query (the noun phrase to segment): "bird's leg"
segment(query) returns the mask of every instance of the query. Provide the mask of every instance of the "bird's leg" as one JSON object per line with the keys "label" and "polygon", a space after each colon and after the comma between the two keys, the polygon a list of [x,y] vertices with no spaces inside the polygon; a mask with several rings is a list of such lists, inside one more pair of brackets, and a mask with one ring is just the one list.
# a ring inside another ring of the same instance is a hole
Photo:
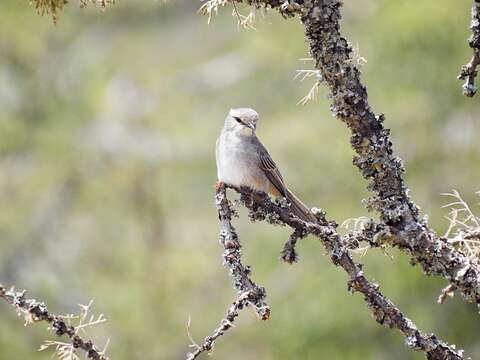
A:
{"label": "bird's leg", "polygon": [[225,183],[224,183],[221,181],[216,181],[214,187],[216,192],[217,192],[224,187],[225,187]]}
{"label": "bird's leg", "polygon": [[[224,190],[226,185],[221,181],[217,181],[214,186],[216,195],[215,197],[217,202],[219,200],[217,200],[219,196],[221,191]],[[218,213],[218,217],[219,221],[222,221],[222,219],[220,215],[220,213]]]}

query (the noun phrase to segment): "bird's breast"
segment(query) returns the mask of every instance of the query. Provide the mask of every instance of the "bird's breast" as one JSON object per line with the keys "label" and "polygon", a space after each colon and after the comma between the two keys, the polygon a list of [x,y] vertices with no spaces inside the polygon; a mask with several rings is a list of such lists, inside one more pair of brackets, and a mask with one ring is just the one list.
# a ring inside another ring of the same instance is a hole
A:
{"label": "bird's breast", "polygon": [[234,186],[247,186],[257,190],[267,192],[269,183],[263,171],[259,166],[258,155],[253,144],[250,144],[247,139],[237,136],[229,136],[223,133],[217,141],[217,150],[216,155],[217,159],[217,170],[218,180]]}

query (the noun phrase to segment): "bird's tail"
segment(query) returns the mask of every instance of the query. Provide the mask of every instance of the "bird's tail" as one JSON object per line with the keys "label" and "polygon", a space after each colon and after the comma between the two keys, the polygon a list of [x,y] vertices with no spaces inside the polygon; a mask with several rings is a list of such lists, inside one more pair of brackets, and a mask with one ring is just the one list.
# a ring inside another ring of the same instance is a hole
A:
{"label": "bird's tail", "polygon": [[317,222],[317,220],[315,216],[310,209],[295,196],[291,191],[287,189],[286,192],[286,196],[291,205],[290,208],[292,211],[294,215],[295,215],[302,220],[309,222]]}

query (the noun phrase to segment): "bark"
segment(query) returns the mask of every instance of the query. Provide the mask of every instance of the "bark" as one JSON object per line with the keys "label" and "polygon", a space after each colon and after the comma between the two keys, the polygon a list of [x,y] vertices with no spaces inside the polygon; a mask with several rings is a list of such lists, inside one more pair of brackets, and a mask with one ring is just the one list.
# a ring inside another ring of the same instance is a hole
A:
{"label": "bark", "polygon": [[462,66],[461,72],[458,76],[458,80],[465,80],[463,87],[462,85],[463,94],[469,97],[473,97],[476,93],[478,89],[475,84],[475,80],[477,75],[477,68],[480,63],[480,0],[473,0],[473,3],[471,13],[472,18],[470,27],[472,34],[468,40],[469,46],[473,51],[473,55],[470,61],[466,65]]}
{"label": "bark", "polygon": [[42,321],[46,322],[50,325],[56,336],[67,336],[69,339],[74,349],[82,349],[86,354],[87,358],[95,360],[109,360],[109,358],[105,355],[95,346],[91,340],[85,340],[77,334],[77,329],[65,322],[64,318],[50,313],[45,304],[34,299],[29,299],[25,297],[26,291],[19,292],[12,290],[14,289],[7,290],[0,283],[0,297],[16,308],[18,312],[23,313],[28,322],[35,322]]}
{"label": "bark", "polygon": [[[387,327],[399,330],[405,338],[406,345],[411,349],[424,352],[427,359],[438,360],[457,360],[464,359],[462,350],[456,350],[455,345],[450,345],[442,341],[435,335],[422,333],[411,320],[405,316],[397,306],[380,292],[379,285],[368,280],[364,273],[362,264],[356,263],[349,254],[349,242],[336,231],[337,225],[335,221],[328,221],[323,212],[313,209],[318,222],[312,223],[301,220],[293,214],[288,204],[284,202],[274,202],[264,193],[258,193],[246,188],[239,188],[226,185],[227,187],[235,190],[241,195],[240,200],[243,205],[249,209],[249,216],[252,221],[266,221],[274,225],[283,225],[291,227],[296,238],[312,235],[318,238],[325,248],[333,264],[342,268],[349,278],[347,287],[350,292],[358,292],[363,295],[366,305],[377,322]],[[222,231],[226,228],[232,228],[231,224],[225,224],[225,218],[222,214],[232,214],[231,204],[226,198],[226,186],[219,186],[216,194],[217,204],[221,198],[222,207],[218,207],[220,216]],[[250,286],[250,280],[244,281],[245,275],[241,274],[239,280],[235,280],[236,288],[248,289],[255,289],[256,285]],[[291,247],[291,237],[287,242],[289,248],[294,252],[294,243]],[[258,310],[257,300],[254,296],[252,302]],[[207,337],[205,343],[210,345],[210,337]],[[262,305],[264,298],[260,297],[261,303]],[[220,332],[216,329],[214,335]],[[188,360],[195,358],[187,356]],[[231,217],[226,221],[230,223]],[[204,351],[212,349],[207,347]],[[239,315],[236,310],[235,316]]]}
{"label": "bark", "polygon": [[444,238],[440,237],[429,227],[425,218],[420,217],[418,208],[409,197],[408,190],[403,179],[404,168],[402,160],[394,154],[389,130],[383,126],[385,118],[384,114],[375,115],[369,104],[367,90],[361,79],[361,74],[354,58],[351,44],[340,34],[341,8],[341,0],[298,0],[281,3],[275,0],[262,0],[251,4],[277,8],[284,17],[299,15],[303,24],[311,55],[330,93],[331,109],[333,115],[344,123],[351,131],[350,143],[357,156],[352,160],[368,183],[367,188],[374,194],[367,201],[367,209],[379,212],[381,223],[377,224],[372,222],[368,239],[371,245],[378,246],[385,244],[397,247],[410,255],[412,264],[420,264],[426,274],[444,277],[469,302],[480,305],[480,269],[468,256],[457,249]]}

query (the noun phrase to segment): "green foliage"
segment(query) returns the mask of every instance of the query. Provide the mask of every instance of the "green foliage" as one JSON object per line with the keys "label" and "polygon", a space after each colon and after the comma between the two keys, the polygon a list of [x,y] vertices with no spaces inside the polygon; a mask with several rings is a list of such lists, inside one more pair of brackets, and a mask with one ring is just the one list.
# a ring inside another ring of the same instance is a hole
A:
{"label": "green foliage", "polygon": [[[366,215],[360,199],[366,197],[365,184],[352,164],[348,130],[330,115],[325,91],[321,84],[317,100],[304,106],[296,105],[316,81],[294,82],[295,71],[306,66],[297,59],[306,57],[303,29],[297,20],[284,20],[275,12],[256,17],[256,31],[240,31],[229,7],[222,9],[210,25],[197,12],[199,4],[186,2],[167,4],[148,0],[122,1],[102,12],[93,7],[66,6],[57,26],[18,0],[0,1],[0,218],[0,281],[29,289],[34,297],[45,299],[52,312],[75,313],[78,304],[95,299],[94,312],[106,314],[108,321],[89,332],[100,347],[110,337],[109,355],[114,359],[181,359],[188,350],[187,319],[191,314],[193,338],[198,342],[215,327],[235,295],[222,265],[212,187],[215,181],[214,144],[229,107],[252,106],[261,114],[258,133],[279,165],[289,186],[309,205],[325,208],[329,217],[339,220]],[[344,27],[360,55],[368,61],[362,68],[374,111],[384,112],[397,150],[405,161],[407,182],[417,203],[430,215],[431,225],[442,233],[448,228],[446,201],[440,194],[456,188],[478,214],[478,167],[480,152],[476,134],[480,133],[478,99],[465,99],[456,76],[460,67],[471,55],[467,44],[470,4],[457,2],[366,0],[346,2]],[[241,314],[237,327],[217,343],[212,359],[422,359],[404,346],[400,336],[374,323],[359,296],[347,294],[345,276],[325,258],[317,241],[305,238],[298,246],[300,262],[290,267],[278,261],[279,252],[289,234],[287,229],[249,223],[242,209],[236,224],[244,246],[245,262],[253,266],[253,279],[266,287],[273,316],[263,323],[248,311]],[[472,358],[480,357],[479,322],[476,308],[454,297],[441,306],[435,303],[444,281],[425,277],[419,268],[408,265],[408,258],[391,250],[393,260],[372,249],[363,258],[366,274],[425,331],[431,331],[465,349]],[[49,359],[52,353],[35,351],[47,337],[41,324],[24,327],[10,308],[0,303],[0,359]],[[248,15],[249,9],[239,6],[239,13]]]}

